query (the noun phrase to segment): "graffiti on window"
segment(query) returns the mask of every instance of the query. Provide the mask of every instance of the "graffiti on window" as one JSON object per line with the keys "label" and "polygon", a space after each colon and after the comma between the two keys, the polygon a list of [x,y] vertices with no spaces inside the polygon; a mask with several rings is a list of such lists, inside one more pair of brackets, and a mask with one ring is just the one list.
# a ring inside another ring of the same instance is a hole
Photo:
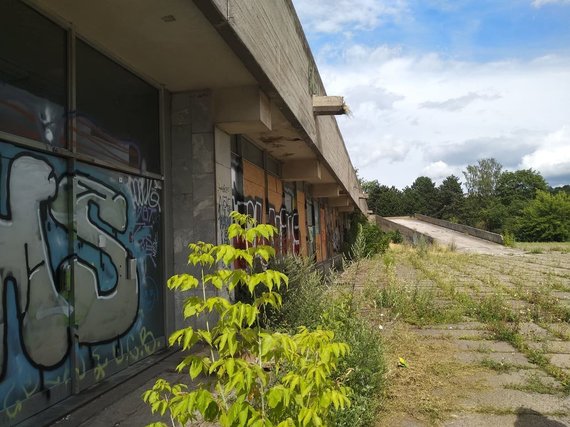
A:
{"label": "graffiti on window", "polygon": [[[128,176],[81,164],[70,176],[64,160],[20,150],[8,144],[0,143],[0,334],[0,409],[15,417],[24,400],[34,394],[71,380],[71,367],[75,366],[75,374],[80,381],[90,370],[96,381],[104,378],[109,365],[133,361],[155,351],[158,345],[156,339],[162,335],[162,293],[159,254],[159,242],[161,190],[160,182],[145,178]],[[75,195],[72,217],[69,216],[69,199],[71,188]],[[71,346],[77,341],[76,364],[71,364]]]}

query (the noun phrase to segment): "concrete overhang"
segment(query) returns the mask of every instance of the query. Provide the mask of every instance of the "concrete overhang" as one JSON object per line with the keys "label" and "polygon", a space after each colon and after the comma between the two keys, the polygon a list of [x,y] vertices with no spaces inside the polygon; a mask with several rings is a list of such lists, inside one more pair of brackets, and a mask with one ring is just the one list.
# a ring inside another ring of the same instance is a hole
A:
{"label": "concrete overhang", "polygon": [[347,207],[349,206],[351,201],[349,197],[347,196],[339,196],[341,197],[332,198],[328,198],[328,205],[331,207]]}
{"label": "concrete overhang", "polygon": [[339,185],[335,183],[336,184],[316,184],[312,186],[311,191],[311,195],[316,198],[323,198],[336,197],[340,196],[340,190],[341,190]]}
{"label": "concrete overhang", "polygon": [[139,74],[172,92],[256,85],[257,81],[193,2],[188,0],[146,0],[128,1],[106,0],[29,0],[29,3],[73,27],[77,34],[102,51],[115,58]]}
{"label": "concrete overhang", "polygon": [[313,95],[312,99],[313,103],[313,113],[316,115],[342,115],[347,114],[348,108],[344,101],[344,98],[340,96],[319,96]]}
{"label": "concrete overhang", "polygon": [[254,132],[258,132],[271,131],[272,125],[271,104],[267,96],[256,86],[241,86],[243,87],[225,88],[214,91],[214,121],[219,128],[230,134],[250,134]]}
{"label": "concrete overhang", "polygon": [[236,88],[251,88],[248,105],[256,111],[253,115],[241,117],[224,116],[219,110],[218,124],[229,133],[241,132],[278,160],[286,163],[294,160],[313,159],[321,163],[320,179],[313,177],[307,183],[336,183],[345,189],[355,204],[361,205],[354,183],[356,177],[334,117],[314,115],[312,94],[319,94],[334,105],[333,97],[327,97],[299,22],[290,0],[233,2],[226,0],[146,0],[128,1],[106,0],[24,0],[73,30],[78,36],[149,81],[172,92],[210,89],[215,96]]}

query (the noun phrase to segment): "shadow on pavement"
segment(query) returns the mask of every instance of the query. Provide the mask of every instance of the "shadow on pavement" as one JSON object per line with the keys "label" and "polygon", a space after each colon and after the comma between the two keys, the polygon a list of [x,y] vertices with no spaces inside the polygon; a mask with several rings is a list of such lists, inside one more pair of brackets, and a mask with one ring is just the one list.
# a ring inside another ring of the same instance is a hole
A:
{"label": "shadow on pavement", "polygon": [[514,427],[567,427],[567,425],[560,422],[554,420],[550,420],[549,418],[538,412],[528,408],[521,407],[516,410],[517,418],[514,424]]}

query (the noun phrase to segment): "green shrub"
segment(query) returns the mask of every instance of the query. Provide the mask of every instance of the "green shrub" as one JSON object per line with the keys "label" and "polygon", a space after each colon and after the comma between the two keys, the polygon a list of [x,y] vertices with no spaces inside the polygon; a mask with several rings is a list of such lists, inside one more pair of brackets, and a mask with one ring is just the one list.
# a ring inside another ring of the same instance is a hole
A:
{"label": "green shrub", "polygon": [[390,231],[388,234],[390,238],[391,241],[396,244],[400,244],[403,243],[403,237],[398,229],[393,231]]}
{"label": "green shrub", "polygon": [[513,232],[506,230],[508,231],[504,231],[503,236],[503,242],[505,246],[510,247],[514,247],[516,242],[514,233],[511,233]]}
{"label": "green shrub", "polygon": [[351,388],[351,405],[343,411],[335,414],[331,422],[332,426],[352,427],[369,426],[373,425],[378,408],[378,404],[386,368],[383,352],[381,337],[377,331],[361,317],[353,313],[350,307],[350,301],[344,301],[340,299],[323,316],[324,325],[334,331],[336,337],[349,345],[351,349],[350,353],[339,365],[339,372],[346,372],[345,376],[342,380],[344,384]]}
{"label": "green shrub", "polygon": [[517,237],[523,241],[556,241],[561,242],[570,240],[570,196],[563,192],[553,195],[543,191],[538,191],[535,199],[530,202],[523,211],[523,215],[519,219],[517,223]]}
{"label": "green shrub", "polygon": [[269,328],[293,330],[300,325],[321,326],[333,331],[336,337],[349,345],[352,350],[339,365],[338,372],[342,375],[337,379],[353,390],[350,397],[351,405],[340,413],[335,414],[330,422],[331,426],[355,427],[372,425],[375,417],[379,391],[380,391],[385,368],[381,343],[381,338],[371,326],[354,311],[352,295],[339,295],[338,290],[333,287],[332,280],[315,270],[314,263],[294,257],[288,257],[273,264],[272,268],[278,269],[289,276],[289,284],[287,290],[282,293],[283,300],[282,309],[269,315]]}
{"label": "green shrub", "polygon": [[[206,320],[206,329],[195,329],[189,326],[174,332],[169,339],[169,345],[177,345],[187,352],[200,343],[210,350],[208,357],[190,353],[177,367],[178,372],[187,371],[192,381],[201,375],[211,376],[214,384],[200,384],[193,390],[185,384],[172,385],[164,379],[158,379],[153,387],[144,393],[143,398],[151,407],[153,413],[168,414],[172,425],[184,425],[197,420],[216,422],[223,426],[267,426],[288,427],[296,425],[327,425],[336,412],[349,406],[348,396],[350,391],[336,372],[340,362],[349,352],[348,344],[334,340],[334,331],[321,328],[311,331],[301,325],[294,334],[272,332],[261,327],[259,316],[265,306],[277,308],[281,305],[281,297],[277,292],[283,283],[287,284],[287,275],[271,269],[256,274],[251,271],[257,257],[267,262],[276,254],[272,246],[258,244],[262,239],[271,240],[277,230],[269,225],[258,225],[248,216],[233,212],[232,217],[235,222],[228,228],[228,239],[239,238],[245,242],[247,248],[239,249],[229,245],[214,245],[202,242],[190,244],[189,263],[199,267],[200,274],[196,277],[186,274],[174,276],[168,282],[169,288],[180,291],[199,290],[198,296],[189,296],[184,303],[183,312],[185,319],[216,313],[219,319],[215,327]],[[206,287],[211,287],[229,294],[239,283],[244,284],[252,295],[252,303],[232,302],[221,296],[207,297]],[[249,267],[230,269],[237,260]],[[159,422],[151,425],[166,427],[165,423]]]}
{"label": "green shrub", "polygon": [[390,234],[382,232],[376,224],[370,223],[368,222],[361,227],[363,232],[365,243],[365,250],[366,256],[372,256],[379,253],[384,253],[388,248],[392,237]]}
{"label": "green shrub", "polygon": [[331,284],[321,271],[316,269],[313,261],[307,258],[288,256],[275,260],[271,264],[271,268],[282,272],[289,277],[289,284],[287,288],[281,291],[282,303],[280,310],[269,310],[267,314],[268,327],[279,329],[292,330],[303,325],[313,329],[321,324],[322,314],[326,309],[328,303],[326,294]]}

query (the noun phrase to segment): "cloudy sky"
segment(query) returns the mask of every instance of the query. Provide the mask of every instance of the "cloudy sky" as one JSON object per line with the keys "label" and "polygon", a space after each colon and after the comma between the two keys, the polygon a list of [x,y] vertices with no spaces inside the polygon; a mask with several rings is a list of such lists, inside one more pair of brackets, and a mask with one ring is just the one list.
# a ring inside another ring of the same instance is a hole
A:
{"label": "cloudy sky", "polygon": [[465,166],[485,157],[494,157],[508,169],[532,168],[541,172],[552,186],[570,184],[570,0],[294,0],[329,95],[342,95],[352,111],[352,116],[338,118],[351,158],[361,177],[402,188],[421,175],[426,175],[439,182],[451,173],[461,177]]}

